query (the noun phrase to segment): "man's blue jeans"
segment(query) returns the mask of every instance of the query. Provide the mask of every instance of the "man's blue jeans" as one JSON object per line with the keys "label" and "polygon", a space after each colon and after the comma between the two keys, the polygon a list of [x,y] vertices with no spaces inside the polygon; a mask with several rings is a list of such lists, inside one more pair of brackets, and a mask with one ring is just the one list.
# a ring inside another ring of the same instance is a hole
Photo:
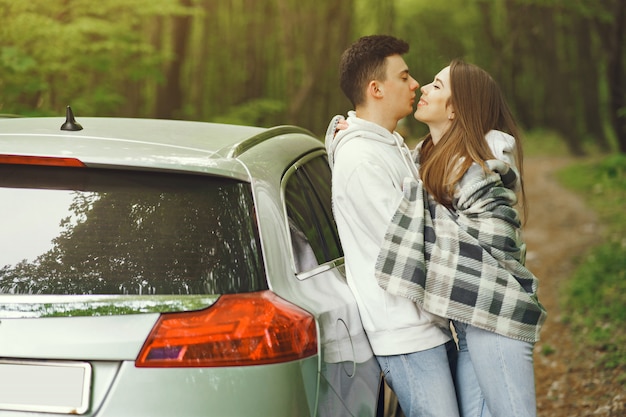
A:
{"label": "man's blue jeans", "polygon": [[456,362],[456,347],[452,341],[447,344],[423,351],[407,354],[388,356],[376,356],[380,365],[387,383],[397,396],[402,410],[406,417],[455,417],[459,415],[451,366]]}
{"label": "man's blue jeans", "polygon": [[456,372],[456,388],[462,417],[536,417],[536,402],[533,357],[533,344],[513,339],[466,324],[454,321],[454,326],[457,334],[459,345],[458,360]]}

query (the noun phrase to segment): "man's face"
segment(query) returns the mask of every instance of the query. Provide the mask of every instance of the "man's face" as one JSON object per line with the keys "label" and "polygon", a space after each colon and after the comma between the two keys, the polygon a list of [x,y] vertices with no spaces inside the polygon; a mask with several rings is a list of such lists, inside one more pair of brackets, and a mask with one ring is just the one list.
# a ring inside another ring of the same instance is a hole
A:
{"label": "man's face", "polygon": [[414,78],[410,76],[408,67],[403,58],[399,55],[393,55],[386,58],[386,80],[381,83],[381,90],[383,91],[386,109],[389,117],[394,117],[397,121],[412,113],[416,95],[415,90],[419,88],[419,84]]}

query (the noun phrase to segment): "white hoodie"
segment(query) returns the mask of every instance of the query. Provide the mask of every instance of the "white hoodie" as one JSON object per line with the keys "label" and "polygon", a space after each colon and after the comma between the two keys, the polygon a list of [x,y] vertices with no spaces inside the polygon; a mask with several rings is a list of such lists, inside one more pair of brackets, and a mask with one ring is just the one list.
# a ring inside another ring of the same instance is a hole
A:
{"label": "white hoodie", "polygon": [[507,133],[497,130],[491,130],[486,134],[485,138],[495,158],[508,164],[513,170],[517,176],[517,180],[514,189],[512,190],[517,191],[520,189],[521,185],[518,168],[516,164],[516,158],[517,154],[515,138]]}
{"label": "white hoodie", "polygon": [[333,171],[332,180],[333,209],[345,256],[347,281],[358,303],[361,317],[374,353],[383,356],[416,352],[436,347],[450,340],[451,336],[447,320],[423,311],[418,305],[406,298],[392,295],[383,290],[378,284],[374,274],[376,261],[387,227],[402,197],[402,185],[404,177],[417,175],[417,171],[402,137],[378,125],[356,117],[355,112],[349,112],[349,128],[334,135],[334,127],[330,127],[326,139],[326,146]]}

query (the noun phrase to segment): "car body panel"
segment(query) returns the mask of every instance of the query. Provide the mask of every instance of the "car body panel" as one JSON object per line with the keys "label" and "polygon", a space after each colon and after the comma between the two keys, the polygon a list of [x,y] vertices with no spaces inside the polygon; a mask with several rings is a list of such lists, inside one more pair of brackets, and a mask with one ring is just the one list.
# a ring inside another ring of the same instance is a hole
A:
{"label": "car body panel", "polygon": [[[161,311],[170,311],[165,306],[168,296],[161,304],[148,296],[143,300],[158,306],[141,314],[79,317],[68,317],[71,311],[84,313],[84,303],[97,303],[101,295],[55,300],[61,306],[49,307],[52,298],[33,295],[0,295],[0,301],[6,300],[4,312],[0,314],[0,357],[21,358],[35,360],[74,360],[90,362],[93,368],[92,404],[86,416],[196,416],[207,415],[338,416],[375,415],[378,403],[380,370],[363,330],[355,300],[347,286],[342,258],[317,265],[303,273],[295,270],[292,243],[285,210],[284,186],[290,178],[290,167],[325,154],[322,142],[303,129],[288,127],[267,129],[195,122],[106,118],[79,118],[83,131],[63,132],[59,130],[63,120],[59,118],[17,118],[0,120],[0,154],[76,158],[90,167],[132,170],[182,172],[210,176],[224,176],[251,183],[268,287],[280,297],[310,312],[318,323],[320,353],[309,358],[277,364],[240,367],[210,368],[137,368],[134,361]],[[0,410],[0,416],[32,415]],[[56,309],[65,317],[43,317]],[[116,297],[116,301],[133,303],[133,298]],[[211,295],[203,303],[208,307],[215,297]]]}
{"label": "car body panel", "polygon": [[[73,158],[77,158],[89,166],[117,166],[126,168],[163,169],[233,176],[242,179],[248,179],[246,173],[233,158],[221,158],[220,151],[227,152],[235,145],[249,137],[262,133],[264,129],[249,127],[237,127],[196,122],[113,118],[85,118],[81,121],[86,129],[75,132],[63,132],[59,130],[60,120],[56,118],[16,118],[2,120],[4,128],[0,132],[0,138],[6,149],[11,149],[11,153],[21,155],[30,155],[35,148],[40,155]],[[205,146],[210,139],[211,146]]]}
{"label": "car body panel", "polygon": [[[308,275],[306,279],[294,279],[293,266],[284,262],[285,258],[277,255],[291,252],[288,229],[283,219],[285,215],[280,193],[283,186],[277,179],[284,181],[282,170],[291,163],[289,154],[284,154],[283,164],[271,164],[259,157],[266,147],[288,149],[292,137],[273,138],[242,155],[241,159],[252,174],[259,219],[259,224],[265,257],[265,264],[270,278],[270,288],[280,296],[314,313],[320,322],[323,359],[326,366],[322,373],[333,390],[339,394],[340,399],[354,395],[354,387],[359,385],[361,398],[346,401],[346,406],[355,415],[374,411],[378,394],[376,385],[370,384],[367,389],[363,389],[368,383],[364,380],[359,384],[354,381],[354,375],[367,375],[366,379],[377,380],[380,370],[361,323],[357,305],[352,294],[347,286],[343,264],[330,263],[321,265],[320,272]],[[309,151],[308,158],[324,153],[321,142]],[[281,142],[278,146],[273,142]]]}
{"label": "car body panel", "polygon": [[[315,381],[318,363],[314,357],[304,360],[282,364],[258,366],[206,369],[141,369],[134,367],[133,363],[124,362],[107,398],[97,414],[115,416],[208,416],[212,415],[253,416],[307,416],[315,414],[316,385],[307,385],[304,381]],[[190,405],[181,410],[181,404]],[[161,384],[164,380],[168,381],[168,385]]]}
{"label": "car body panel", "polygon": [[73,360],[78,358],[82,360],[135,360],[148,335],[159,317],[158,313],[118,316],[82,317],[54,317],[36,318],[2,319],[0,326],[0,357],[4,357],[28,359],[28,358]]}

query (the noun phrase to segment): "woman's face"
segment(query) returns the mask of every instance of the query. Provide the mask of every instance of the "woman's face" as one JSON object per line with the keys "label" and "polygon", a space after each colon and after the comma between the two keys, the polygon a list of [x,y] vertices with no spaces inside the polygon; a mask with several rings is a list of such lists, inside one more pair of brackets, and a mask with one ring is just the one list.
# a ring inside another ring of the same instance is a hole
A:
{"label": "woman's face", "polygon": [[421,90],[422,95],[417,105],[417,109],[414,114],[415,119],[428,125],[432,133],[433,129],[443,132],[447,129],[454,115],[452,107],[447,104],[451,96],[450,79],[450,66],[443,69],[437,74],[432,82],[422,87]]}

